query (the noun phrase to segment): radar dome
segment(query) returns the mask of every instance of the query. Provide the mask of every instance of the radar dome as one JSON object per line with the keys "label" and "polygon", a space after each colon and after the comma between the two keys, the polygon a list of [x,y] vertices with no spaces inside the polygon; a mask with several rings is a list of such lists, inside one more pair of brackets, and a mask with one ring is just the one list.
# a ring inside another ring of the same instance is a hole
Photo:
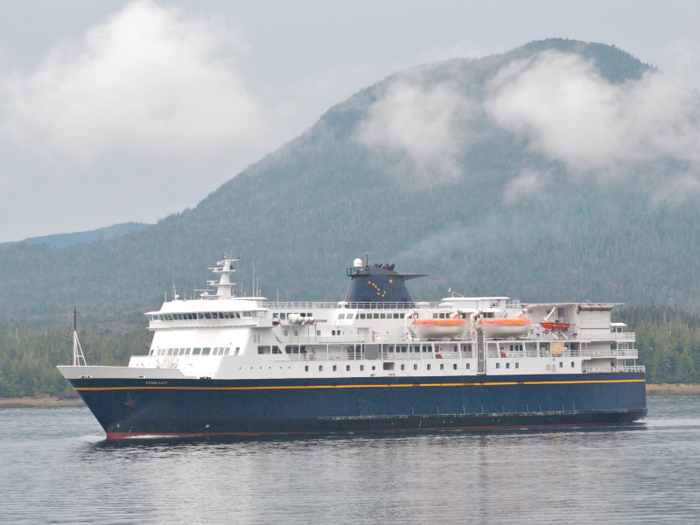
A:
{"label": "radar dome", "polygon": [[353,263],[353,267],[356,268],[362,268],[363,266],[362,260],[360,258],[356,258]]}

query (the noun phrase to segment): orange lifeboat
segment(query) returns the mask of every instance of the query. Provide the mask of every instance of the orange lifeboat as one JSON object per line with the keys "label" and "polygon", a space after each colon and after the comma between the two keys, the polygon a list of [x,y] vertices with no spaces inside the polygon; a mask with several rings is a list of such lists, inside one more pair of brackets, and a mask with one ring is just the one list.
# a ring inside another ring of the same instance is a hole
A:
{"label": "orange lifeboat", "polygon": [[539,324],[546,330],[566,330],[570,327],[570,323],[566,323],[549,321],[543,321]]}
{"label": "orange lifeboat", "polygon": [[439,338],[452,338],[461,335],[464,331],[466,323],[463,319],[430,319],[428,320],[414,320],[411,325],[413,333],[420,339]]}
{"label": "orange lifeboat", "polygon": [[528,334],[531,324],[528,319],[520,318],[508,318],[496,319],[486,318],[478,320],[478,326],[483,329],[484,336],[488,338],[499,338],[522,337]]}

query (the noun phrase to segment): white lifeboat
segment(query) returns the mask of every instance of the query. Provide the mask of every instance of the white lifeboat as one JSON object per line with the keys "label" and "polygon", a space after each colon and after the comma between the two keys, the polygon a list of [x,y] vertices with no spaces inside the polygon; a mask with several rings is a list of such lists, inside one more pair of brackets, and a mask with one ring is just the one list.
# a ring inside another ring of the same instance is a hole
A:
{"label": "white lifeboat", "polygon": [[466,324],[463,319],[435,319],[423,320],[417,319],[412,322],[411,328],[416,337],[422,339],[454,338],[459,336],[464,332]]}
{"label": "white lifeboat", "polygon": [[531,323],[528,319],[520,318],[511,318],[495,319],[487,318],[478,320],[478,326],[483,329],[484,336],[488,338],[500,338],[523,337],[529,333]]}

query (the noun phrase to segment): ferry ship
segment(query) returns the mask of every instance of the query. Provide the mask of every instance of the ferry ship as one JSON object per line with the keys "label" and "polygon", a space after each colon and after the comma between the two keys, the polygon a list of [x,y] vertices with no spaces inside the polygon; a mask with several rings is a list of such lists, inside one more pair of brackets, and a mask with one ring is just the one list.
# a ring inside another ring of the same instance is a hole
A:
{"label": "ferry ship", "polygon": [[378,265],[357,258],[346,273],[350,280],[344,302],[269,302],[265,297],[236,297],[232,278],[238,259],[225,257],[212,270],[219,278],[209,282],[211,289],[195,299],[174,298],[148,314],[149,330],[155,333],[147,355],[132,355],[128,366],[87,366],[76,333],[73,365],[58,367],[104,428],[108,440],[158,436],[193,436],[466,430],[626,424],[646,416],[645,369],[636,364],[635,334],[624,330],[625,324],[611,322],[612,303],[524,303],[504,297],[462,297],[454,293],[438,302],[414,302],[405,282],[423,276],[398,273],[393,265]]}

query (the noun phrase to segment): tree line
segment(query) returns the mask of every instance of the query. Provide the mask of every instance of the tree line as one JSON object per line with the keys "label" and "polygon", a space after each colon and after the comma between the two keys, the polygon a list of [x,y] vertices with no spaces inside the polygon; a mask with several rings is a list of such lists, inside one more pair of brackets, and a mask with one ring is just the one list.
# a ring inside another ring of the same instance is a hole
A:
{"label": "tree line", "polygon": [[[700,316],[690,313],[679,308],[658,305],[631,306],[614,313],[614,320],[627,323],[629,330],[635,330],[640,364],[646,365],[647,381],[651,383],[700,383]],[[72,358],[72,334],[70,330],[49,329],[41,331],[5,327],[0,329],[0,397],[18,397],[45,394],[56,396],[74,395],[72,389],[57,370],[56,365],[70,365]],[[152,337],[151,333],[141,327],[123,331],[116,331],[90,327],[79,334],[85,356],[88,364],[103,365],[127,365],[131,355],[146,354]]]}

